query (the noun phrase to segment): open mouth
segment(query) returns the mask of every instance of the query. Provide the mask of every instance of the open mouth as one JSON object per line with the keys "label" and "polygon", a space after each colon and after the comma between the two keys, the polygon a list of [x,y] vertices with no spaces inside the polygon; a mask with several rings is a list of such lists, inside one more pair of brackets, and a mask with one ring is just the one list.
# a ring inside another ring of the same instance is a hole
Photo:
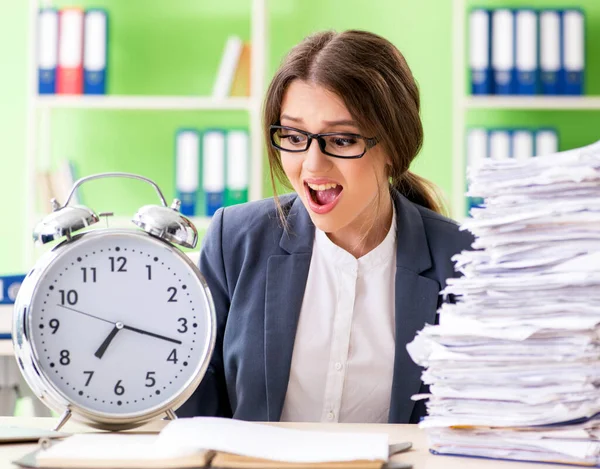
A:
{"label": "open mouth", "polygon": [[339,200],[344,187],[336,183],[316,184],[304,182],[305,189],[310,208],[315,212],[321,214],[327,213],[333,209]]}

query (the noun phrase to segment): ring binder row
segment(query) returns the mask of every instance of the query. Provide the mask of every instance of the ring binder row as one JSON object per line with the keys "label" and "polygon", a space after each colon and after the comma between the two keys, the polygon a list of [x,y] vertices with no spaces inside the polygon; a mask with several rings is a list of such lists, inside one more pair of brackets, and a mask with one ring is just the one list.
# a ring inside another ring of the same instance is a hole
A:
{"label": "ring binder row", "polygon": [[[516,159],[522,160],[534,157],[553,154],[559,151],[558,131],[553,128],[542,128],[533,130],[521,128],[507,129],[488,129],[487,128],[472,128],[467,131],[466,141],[467,156],[466,154],[467,169],[476,167],[482,161],[489,159],[495,160]],[[482,199],[467,196],[467,215],[473,207],[479,207],[483,203]]]}
{"label": "ring binder row", "polygon": [[85,10],[78,8],[66,8],[58,10],[54,8],[44,8],[39,11],[37,28],[38,94],[106,94],[107,43],[108,33],[108,15],[106,10],[96,8]]}
{"label": "ring binder row", "polygon": [[477,9],[469,12],[469,53],[471,84],[471,94],[476,95],[533,95],[537,94],[552,95],[584,95],[585,49],[585,15],[581,9],[547,10],[519,9]]}
{"label": "ring binder row", "polygon": [[[182,128],[177,131],[175,141],[175,168],[177,197],[181,200],[181,213],[187,216],[196,216],[201,215],[212,216],[220,207],[248,202],[249,162],[249,135],[247,129],[206,129],[202,131],[191,128]],[[203,209],[198,208],[201,198],[205,199]]]}

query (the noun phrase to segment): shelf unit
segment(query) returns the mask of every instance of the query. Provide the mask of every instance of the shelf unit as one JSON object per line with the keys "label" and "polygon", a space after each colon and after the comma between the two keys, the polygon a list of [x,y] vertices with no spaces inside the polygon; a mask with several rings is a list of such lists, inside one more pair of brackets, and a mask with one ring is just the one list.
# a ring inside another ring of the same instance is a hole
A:
{"label": "shelf unit", "polygon": [[453,19],[452,55],[453,59],[452,82],[452,106],[453,110],[452,131],[452,189],[451,204],[453,217],[459,220],[465,218],[466,208],[466,198],[464,194],[466,186],[466,147],[465,142],[467,115],[470,110],[486,110],[495,111],[499,110],[574,111],[600,111],[600,96],[544,96],[540,95],[530,96],[473,96],[467,93],[468,69],[467,39],[468,35],[467,8],[468,0],[453,0]]}
{"label": "shelf unit", "polygon": [[[30,240],[35,224],[40,220],[40,214],[36,212],[37,197],[36,184],[36,174],[38,167],[50,167],[52,136],[51,127],[53,110],[58,109],[112,110],[208,111],[247,111],[249,118],[250,155],[249,200],[258,200],[262,198],[263,173],[263,141],[261,123],[261,108],[264,89],[268,50],[267,27],[267,0],[248,0],[251,4],[251,22],[250,26],[251,58],[250,96],[216,99],[209,96],[138,96],[116,95],[91,96],[53,95],[39,96],[37,90],[38,76],[36,54],[36,26],[39,9],[52,6],[52,0],[29,0],[29,39],[28,84],[26,146],[25,195],[25,211],[26,217],[24,239]],[[25,243],[24,255],[24,266],[28,269],[34,262],[36,253],[32,241]],[[206,227],[210,220],[205,217],[199,217],[192,220],[200,230]],[[116,217],[117,223],[121,223],[120,217]]]}

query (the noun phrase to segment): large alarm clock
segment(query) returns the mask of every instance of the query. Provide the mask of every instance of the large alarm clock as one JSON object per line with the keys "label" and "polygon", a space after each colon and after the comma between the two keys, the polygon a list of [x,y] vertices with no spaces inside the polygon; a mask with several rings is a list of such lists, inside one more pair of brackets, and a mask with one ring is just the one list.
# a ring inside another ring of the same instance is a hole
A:
{"label": "large alarm clock", "polygon": [[[16,298],[13,325],[13,345],[19,368],[34,393],[51,409],[63,415],[55,428],[60,428],[71,416],[94,427],[112,430],[131,428],[158,417],[176,418],[175,411],[197,388],[207,368],[215,343],[215,311],[209,290],[199,270],[177,246],[192,248],[197,244],[197,231],[191,222],[179,213],[179,200],[168,206],[158,186],[148,178],[126,173],[106,173],[82,178],[75,183],[63,207],[54,202],[53,211],[35,228],[34,239],[41,244],[63,239],[36,263],[26,277]],[[151,184],[159,196],[162,205],[145,205],[134,215],[132,229],[83,229],[99,221],[99,216],[87,207],[68,205],[75,191],[83,182],[106,177],[134,178]]]}

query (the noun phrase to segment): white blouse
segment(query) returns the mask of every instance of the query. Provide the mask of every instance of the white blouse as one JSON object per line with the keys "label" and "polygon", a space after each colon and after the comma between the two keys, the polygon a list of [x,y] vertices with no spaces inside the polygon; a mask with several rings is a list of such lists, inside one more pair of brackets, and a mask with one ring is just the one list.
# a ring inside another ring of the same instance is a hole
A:
{"label": "white blouse", "polygon": [[281,421],[387,423],[390,405],[395,349],[395,285],[396,263],[396,215],[395,207],[391,227],[382,243],[373,250],[358,259],[332,242],[323,231],[316,230],[310,267],[294,345],[288,386],[281,417]]}

